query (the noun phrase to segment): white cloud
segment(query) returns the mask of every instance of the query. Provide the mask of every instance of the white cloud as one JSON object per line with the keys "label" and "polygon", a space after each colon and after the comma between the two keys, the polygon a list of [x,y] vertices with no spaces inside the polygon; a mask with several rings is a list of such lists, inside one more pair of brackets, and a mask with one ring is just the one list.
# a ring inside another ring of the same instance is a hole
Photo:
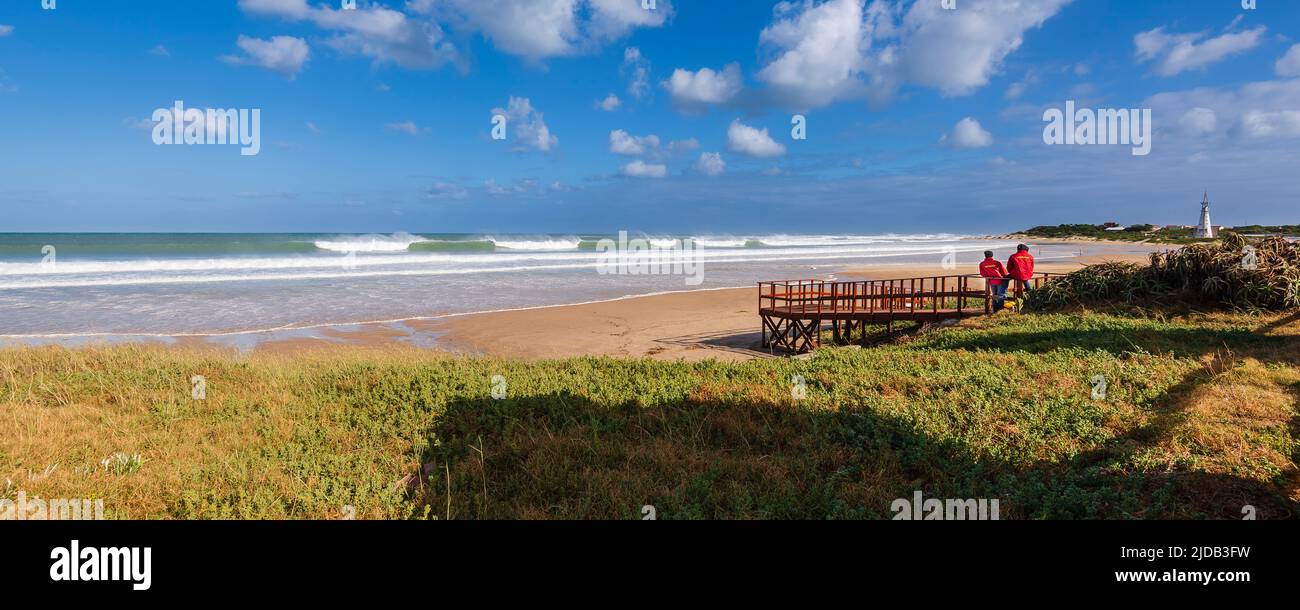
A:
{"label": "white cloud", "polygon": [[558,138],[551,133],[544,120],[543,113],[532,107],[529,98],[519,98],[511,96],[506,108],[493,108],[493,115],[504,115],[507,120],[507,132],[512,133],[515,144],[514,151],[524,151],[530,149],[546,152],[558,145]]}
{"label": "white cloud", "polygon": [[620,107],[622,103],[618,96],[611,93],[605,98],[596,102],[595,106],[600,109],[607,112],[614,112]]}
{"label": "white cloud", "polygon": [[944,135],[940,142],[956,148],[969,149],[987,147],[993,145],[993,135],[981,127],[977,120],[971,117],[967,117],[960,120],[949,134]]}
{"label": "white cloud", "polygon": [[158,44],[149,51],[152,54],[162,57],[170,57],[170,53],[168,49],[162,44]]}
{"label": "white cloud", "polygon": [[641,99],[650,89],[649,77],[650,69],[650,63],[641,53],[638,47],[630,47],[624,50],[624,60],[620,71],[628,80],[628,91],[634,98]]}
{"label": "white cloud", "polygon": [[1187,111],[1179,120],[1179,124],[1185,132],[1194,135],[1200,135],[1212,133],[1215,131],[1217,123],[1217,117],[1214,111],[1208,108],[1198,107]]}
{"label": "white cloud", "polygon": [[779,102],[799,108],[823,107],[840,100],[869,97],[879,102],[888,101],[902,85],[909,83],[935,88],[947,96],[968,95],[984,85],[1000,70],[1004,59],[1021,46],[1025,33],[1057,14],[1070,0],[962,0],[959,11],[944,10],[938,2],[912,2],[908,8],[902,0],[872,2],[868,8],[863,0],[780,2],[774,10],[774,21],[760,33],[760,43],[772,58],[757,75],[776,92]]}
{"label": "white cloud", "polygon": [[11,25],[0,24],[0,37],[6,37],[12,34],[15,28]]}
{"label": "white cloud", "polygon": [[287,36],[276,36],[266,40],[240,35],[236,43],[239,48],[244,51],[245,56],[224,56],[220,58],[228,63],[237,64],[255,65],[278,73],[292,80],[310,58],[310,49],[304,39]]}
{"label": "white cloud", "polygon": [[874,72],[883,83],[907,82],[935,88],[947,96],[967,95],[984,86],[999,71],[1005,58],[1021,46],[1027,31],[1038,28],[1072,0],[972,0],[962,3],[957,11],[944,10],[938,2],[915,2],[895,30],[877,21],[876,30],[898,41],[885,47],[873,57]]}
{"label": "white cloud", "polygon": [[429,130],[426,128],[421,128],[412,121],[407,121],[390,123],[385,126],[388,130],[404,133],[410,135],[418,135]]}
{"label": "white cloud", "polygon": [[719,152],[703,152],[700,156],[695,166],[696,171],[709,176],[716,176],[721,174],[725,171],[726,165]]}
{"label": "white cloud", "polygon": [[1179,123],[1184,133],[1200,136],[1209,133],[1213,115],[1213,132],[1221,135],[1251,138],[1296,136],[1296,118],[1300,116],[1300,79],[1256,81],[1234,89],[1204,87],[1188,90],[1162,93],[1152,96],[1140,104],[1144,107],[1150,107],[1156,116],[1182,116]]}
{"label": "white cloud", "polygon": [[732,122],[728,129],[728,146],[731,151],[760,158],[780,156],[785,153],[785,146],[774,141],[769,135],[767,129],[760,130],[743,124],[737,119]]}
{"label": "white cloud", "polygon": [[247,12],[257,14],[271,15],[295,19],[307,18],[311,10],[306,0],[239,0],[238,7]]}
{"label": "white cloud", "polygon": [[589,33],[597,40],[612,40],[620,38],[637,28],[658,28],[674,15],[674,11],[671,0],[657,0],[654,11],[644,8],[640,0],[586,0],[590,14]]}
{"label": "white cloud", "polygon": [[1245,113],[1242,118],[1242,129],[1246,135],[1257,138],[1274,137],[1300,137],[1300,110],[1291,110],[1287,111],[1272,111],[1268,112],[1252,111]]}
{"label": "white cloud", "polygon": [[[239,0],[239,7],[247,13],[264,16],[277,17],[293,21],[308,21],[322,29],[338,32],[325,43],[341,52],[369,57],[378,62],[390,62],[409,68],[425,69],[438,67],[459,60],[459,54],[436,21],[413,17],[405,13],[376,4],[359,3],[355,10],[333,9],[323,4],[313,7],[304,0]],[[427,3],[416,0],[406,6],[416,12]]]}
{"label": "white cloud", "polygon": [[758,77],[795,105],[810,107],[826,106],[839,98],[855,96],[862,86],[857,77],[864,71],[866,61],[863,54],[870,45],[869,25],[863,22],[863,0],[829,0],[821,4],[780,2],[774,10],[774,21],[760,33],[760,44],[770,49],[775,57],[759,71]]}
{"label": "white cloud", "polygon": [[1287,53],[1275,63],[1275,69],[1277,74],[1282,77],[1300,77],[1300,43],[1290,47]]}
{"label": "white cloud", "polygon": [[666,166],[661,164],[648,164],[641,160],[634,160],[623,167],[621,172],[624,176],[635,177],[643,177],[662,178],[666,176],[667,170]]}
{"label": "white cloud", "polygon": [[309,131],[315,134],[321,134],[322,130],[316,125],[312,122],[307,122],[306,127]]}
{"label": "white cloud", "polygon": [[661,140],[655,134],[642,137],[632,136],[623,130],[614,130],[609,133],[610,146],[609,151],[618,154],[633,156],[639,156],[658,148]]}
{"label": "white cloud", "polygon": [[1261,26],[1250,30],[1225,33],[1217,37],[1205,39],[1207,33],[1169,34],[1161,27],[1137,34],[1134,39],[1138,61],[1142,63],[1153,62],[1156,75],[1172,76],[1185,71],[1201,68],[1224,59],[1232,55],[1242,53],[1258,46],[1263,38],[1266,28]]}
{"label": "white cloud", "polygon": [[575,55],[592,51],[603,43],[620,38],[637,28],[654,28],[662,26],[674,13],[669,0],[658,0],[655,11],[643,9],[639,3],[628,0],[443,0],[437,3],[428,1],[416,2],[417,8],[444,19],[463,29],[480,32],[503,52],[537,61],[552,57]]}
{"label": "white cloud", "polygon": [[731,100],[742,90],[742,79],[739,65],[733,62],[720,71],[704,68],[694,72],[680,68],[675,70],[669,79],[663,82],[662,86],[669,91],[676,103],[684,105],[709,104],[721,104]]}

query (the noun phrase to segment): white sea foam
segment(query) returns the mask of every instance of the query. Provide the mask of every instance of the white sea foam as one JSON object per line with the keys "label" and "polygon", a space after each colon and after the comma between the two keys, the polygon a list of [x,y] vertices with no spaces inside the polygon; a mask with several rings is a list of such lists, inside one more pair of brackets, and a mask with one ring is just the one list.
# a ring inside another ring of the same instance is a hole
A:
{"label": "white sea foam", "polygon": [[499,248],[504,248],[512,250],[537,251],[575,250],[579,248],[581,240],[575,237],[560,239],[551,238],[527,239],[498,239],[494,237],[488,236],[484,239],[491,241]]}
{"label": "white sea foam", "polygon": [[314,242],[315,247],[322,250],[345,253],[352,252],[360,253],[383,252],[399,252],[408,250],[411,244],[427,241],[427,239],[404,233],[399,233],[391,235],[342,236],[332,240],[319,240]]}

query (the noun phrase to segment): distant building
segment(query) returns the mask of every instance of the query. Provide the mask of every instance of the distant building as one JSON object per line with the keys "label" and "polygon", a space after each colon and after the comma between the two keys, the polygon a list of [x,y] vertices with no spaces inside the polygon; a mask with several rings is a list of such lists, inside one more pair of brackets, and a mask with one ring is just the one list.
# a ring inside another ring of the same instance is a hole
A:
{"label": "distant building", "polygon": [[1210,213],[1210,203],[1208,199],[1208,191],[1206,191],[1201,206],[1201,210],[1200,221],[1194,233],[1194,238],[1214,238],[1217,234],[1216,227],[1211,224]]}
{"label": "distant building", "polygon": [[1118,232],[1125,231],[1127,227],[1117,225],[1115,226],[1110,226],[1105,228],[1105,231],[1112,232]]}

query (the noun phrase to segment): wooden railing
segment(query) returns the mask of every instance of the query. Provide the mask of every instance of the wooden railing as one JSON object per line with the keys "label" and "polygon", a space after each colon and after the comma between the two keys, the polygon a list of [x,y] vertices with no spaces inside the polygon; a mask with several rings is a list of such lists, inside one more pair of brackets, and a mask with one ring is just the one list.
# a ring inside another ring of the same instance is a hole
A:
{"label": "wooden railing", "polygon": [[[975,314],[981,311],[986,314],[992,314],[993,296],[986,279],[978,275],[951,275],[887,280],[833,281],[811,279],[759,282],[759,309],[779,310],[788,314],[810,319],[837,314],[878,313],[892,312],[903,313],[931,311],[936,313],[941,310]],[[1024,283],[1031,291],[1058,274],[1038,273]],[[1009,297],[1013,296],[1019,285],[1019,281],[1007,279],[1010,284]]]}

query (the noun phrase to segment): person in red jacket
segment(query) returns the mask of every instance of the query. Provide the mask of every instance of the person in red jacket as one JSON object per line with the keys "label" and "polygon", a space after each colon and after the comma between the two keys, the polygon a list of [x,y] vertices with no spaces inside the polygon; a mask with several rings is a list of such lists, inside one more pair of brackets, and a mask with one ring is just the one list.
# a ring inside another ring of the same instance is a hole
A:
{"label": "person in red jacket", "polygon": [[984,251],[985,258],[979,265],[980,275],[985,278],[993,298],[993,313],[1002,311],[1005,301],[1007,288],[1007,272],[1002,263],[994,258],[994,251]]}
{"label": "person in red jacket", "polygon": [[1028,287],[1028,281],[1034,276],[1034,257],[1030,254],[1028,245],[1021,244],[1017,246],[1017,252],[1010,257],[1007,265],[1008,275],[1017,281],[1015,295],[1017,299],[1021,298]]}

